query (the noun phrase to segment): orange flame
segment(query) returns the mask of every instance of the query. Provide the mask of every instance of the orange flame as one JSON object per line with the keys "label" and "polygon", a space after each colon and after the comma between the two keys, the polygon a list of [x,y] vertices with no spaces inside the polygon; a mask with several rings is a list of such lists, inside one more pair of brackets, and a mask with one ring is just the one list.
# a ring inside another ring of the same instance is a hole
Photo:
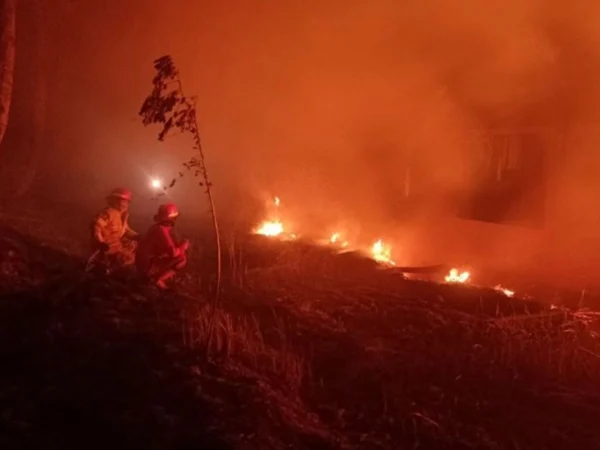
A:
{"label": "orange flame", "polygon": [[341,236],[341,233],[337,232],[336,232],[331,235],[331,236],[329,240],[329,243],[334,245],[338,245],[344,248],[348,247],[349,243],[348,241],[342,241],[340,240]]}
{"label": "orange flame", "polygon": [[281,235],[284,231],[284,225],[279,221],[265,221],[255,230],[255,234],[260,234],[260,235],[272,237]]}
{"label": "orange flame", "polygon": [[500,285],[498,285],[494,287],[495,290],[502,293],[508,297],[513,297],[515,293],[515,292],[504,287]]}
{"label": "orange flame", "polygon": [[[277,237],[284,240],[292,240],[297,239],[296,235],[287,231],[280,216],[279,209],[281,202],[280,198],[276,196],[272,199],[270,218],[262,222],[254,231],[255,234],[271,237]],[[391,246],[384,243],[381,238],[371,245],[368,253],[371,258],[379,263],[393,266],[397,265],[392,258]],[[345,240],[342,232],[336,231],[331,234],[328,239],[323,239],[318,242],[322,245],[334,246],[344,248],[351,248],[358,249],[354,246],[350,246],[349,242]],[[471,279],[471,274],[467,271],[462,271],[453,267],[445,278],[445,283],[454,283],[461,284],[466,283]],[[513,297],[515,292],[500,285],[494,286],[494,290],[502,293],[508,297]]]}
{"label": "orange flame", "polygon": [[384,242],[380,239],[374,243],[371,248],[371,254],[373,259],[378,262],[391,265],[395,265],[395,263],[391,257],[391,248],[383,243]]}
{"label": "orange flame", "polygon": [[[275,217],[270,220],[266,220],[261,223],[254,231],[255,234],[271,237],[279,236],[284,233],[284,226],[281,220],[277,217],[278,213]],[[280,205],[280,201],[279,197],[274,197],[273,203],[277,209]]]}
{"label": "orange flame", "polygon": [[458,269],[453,268],[445,278],[446,283],[464,283],[468,281],[470,277],[470,273],[466,271],[460,273]]}

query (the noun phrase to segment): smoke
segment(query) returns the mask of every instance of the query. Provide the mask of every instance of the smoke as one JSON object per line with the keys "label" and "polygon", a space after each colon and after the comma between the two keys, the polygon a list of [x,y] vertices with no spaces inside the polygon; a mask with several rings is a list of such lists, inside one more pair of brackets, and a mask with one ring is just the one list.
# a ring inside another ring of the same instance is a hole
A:
{"label": "smoke", "polygon": [[[220,211],[243,211],[242,205],[278,195],[298,226],[317,233],[325,224],[347,222],[368,236],[389,235],[410,261],[450,257],[508,260],[518,264],[538,253],[539,245],[528,230],[499,231],[499,227],[441,219],[458,208],[454,194],[469,190],[476,163],[471,156],[473,131],[496,125],[525,126],[543,124],[560,134],[565,126],[597,120],[599,93],[596,80],[600,72],[600,6],[592,2],[566,2],[555,0],[460,0],[424,0],[416,3],[385,0],[250,3],[241,1],[167,2],[133,0],[106,7],[100,2],[74,2],[47,13],[56,64],[52,69],[53,99],[50,111],[56,160],[71,162],[72,172],[93,173],[99,190],[134,179],[144,184],[142,173],[175,172],[189,152],[183,143],[160,144],[154,141],[155,130],[143,129],[135,115],[150,86],[153,59],[170,52],[181,70],[186,93],[197,96],[200,125]],[[566,226],[581,208],[597,208],[597,183],[591,187],[598,161],[593,133],[580,130],[570,141],[574,156],[569,171],[588,170],[580,175],[562,174],[560,190],[554,189],[556,222]],[[192,181],[182,181],[172,195],[183,207],[205,209]],[[550,233],[569,248],[559,227],[551,224]],[[408,188],[414,200],[409,215],[404,197]]]}

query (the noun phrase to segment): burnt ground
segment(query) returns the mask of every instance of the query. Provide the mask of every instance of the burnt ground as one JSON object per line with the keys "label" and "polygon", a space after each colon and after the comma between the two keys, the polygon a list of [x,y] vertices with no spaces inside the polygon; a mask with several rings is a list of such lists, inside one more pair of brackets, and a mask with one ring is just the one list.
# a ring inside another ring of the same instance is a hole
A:
{"label": "burnt ground", "polygon": [[224,275],[221,302],[214,315],[215,332],[206,359],[207,333],[210,324],[214,263],[208,239],[196,239],[203,244],[175,292],[160,293],[141,285],[128,274],[106,279],[83,274],[86,217],[80,218],[68,208],[59,212],[3,205],[0,235],[0,449],[142,448],[355,449],[547,449],[600,448],[600,388],[600,356],[599,329],[594,313],[549,308],[549,303],[505,297],[491,289],[410,281],[352,254],[336,255],[324,249],[300,243],[281,243],[241,236],[224,238]]}

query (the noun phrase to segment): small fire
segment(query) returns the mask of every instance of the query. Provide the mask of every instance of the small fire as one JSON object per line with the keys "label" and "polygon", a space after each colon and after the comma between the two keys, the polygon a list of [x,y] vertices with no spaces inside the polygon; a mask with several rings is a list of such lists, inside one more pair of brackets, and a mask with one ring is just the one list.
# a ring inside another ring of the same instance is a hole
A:
{"label": "small fire", "polygon": [[[257,234],[269,237],[278,237],[288,239],[294,239],[297,237],[293,234],[290,234],[285,231],[284,225],[279,216],[279,213],[271,213],[269,219],[262,222],[254,231],[255,234]],[[279,197],[275,196],[272,201],[277,211],[281,202]]]}
{"label": "small fire", "polygon": [[[262,235],[268,237],[276,237],[280,240],[293,240],[297,239],[297,235],[289,232],[284,225],[281,216],[279,208],[281,204],[280,197],[274,196],[270,202],[268,217],[269,219],[262,222],[254,231],[255,234]],[[384,243],[382,238],[373,243],[368,253],[371,258],[377,262],[386,265],[395,266],[396,264],[392,257],[391,246]],[[351,247],[343,232],[335,231],[327,238],[324,237],[316,242],[324,246],[334,246],[338,248],[338,254],[348,250],[342,250],[339,248],[359,250],[354,245]],[[468,271],[462,271],[453,267],[445,278],[445,283],[460,284],[466,283],[470,281],[471,275]],[[496,285],[493,289],[511,298],[515,295],[514,291],[506,288],[501,285]],[[163,183],[158,179],[152,179],[151,182],[152,187],[157,188]],[[362,254],[366,253],[364,247],[359,246],[363,248]]]}
{"label": "small fire", "polygon": [[341,236],[341,233],[337,232],[336,232],[331,235],[331,236],[329,240],[330,244],[337,245],[338,245],[344,248],[348,247],[349,244],[348,241],[342,241],[340,240]]}
{"label": "small fire", "polygon": [[395,265],[395,262],[391,258],[391,248],[385,245],[381,239],[380,239],[374,243],[371,248],[371,254],[373,259],[378,262],[387,264],[391,265]]}
{"label": "small fire", "polygon": [[470,277],[470,273],[466,271],[462,272],[461,272],[457,269],[453,268],[445,278],[446,283],[464,283],[468,281]]}
{"label": "small fire", "polygon": [[[286,228],[280,217],[279,208],[281,201],[279,197],[273,197],[271,205],[271,211],[269,220],[263,221],[254,231],[255,234],[262,235],[268,237],[276,237],[281,240],[293,240],[297,239],[296,234],[290,233]],[[370,248],[369,255],[372,259],[379,263],[386,265],[395,266],[396,264],[392,257],[391,246],[387,245],[382,239],[378,239]],[[345,249],[350,248],[350,244],[345,238],[344,233],[339,231],[335,231],[328,237],[317,241],[320,245],[331,246]],[[445,278],[445,283],[460,284],[467,283],[471,277],[470,272],[452,268]],[[501,285],[496,285],[493,289],[511,298],[515,295],[515,291],[506,288]],[[153,186],[158,186],[161,182],[156,179],[151,181]],[[345,250],[337,250],[341,253]]]}
{"label": "small fire", "polygon": [[284,230],[283,224],[279,221],[264,221],[255,231],[255,233],[260,235],[272,237],[274,236],[278,236],[282,234]]}
{"label": "small fire", "polygon": [[502,293],[508,297],[513,297],[515,293],[515,292],[504,287],[500,285],[498,285],[494,287],[495,290]]}

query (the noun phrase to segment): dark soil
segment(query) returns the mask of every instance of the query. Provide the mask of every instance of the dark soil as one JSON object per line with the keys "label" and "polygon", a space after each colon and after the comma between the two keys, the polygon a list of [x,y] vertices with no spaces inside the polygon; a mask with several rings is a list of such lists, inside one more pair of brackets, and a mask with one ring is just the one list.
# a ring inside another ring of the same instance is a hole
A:
{"label": "dark soil", "polygon": [[106,279],[83,273],[86,245],[82,219],[33,208],[28,211],[5,204],[0,235],[0,448],[19,449],[142,448],[146,449],[229,448],[273,449],[286,448],[325,449],[348,448],[549,449],[600,448],[600,388],[600,353],[595,316],[552,310],[543,302],[507,297],[492,289],[447,285],[406,279],[354,254],[338,255],[311,245],[240,237],[225,256],[224,284],[208,361],[205,356],[206,334],[214,276],[213,254],[206,238],[196,237],[203,245],[174,291],[162,294],[140,284],[131,274]]}

